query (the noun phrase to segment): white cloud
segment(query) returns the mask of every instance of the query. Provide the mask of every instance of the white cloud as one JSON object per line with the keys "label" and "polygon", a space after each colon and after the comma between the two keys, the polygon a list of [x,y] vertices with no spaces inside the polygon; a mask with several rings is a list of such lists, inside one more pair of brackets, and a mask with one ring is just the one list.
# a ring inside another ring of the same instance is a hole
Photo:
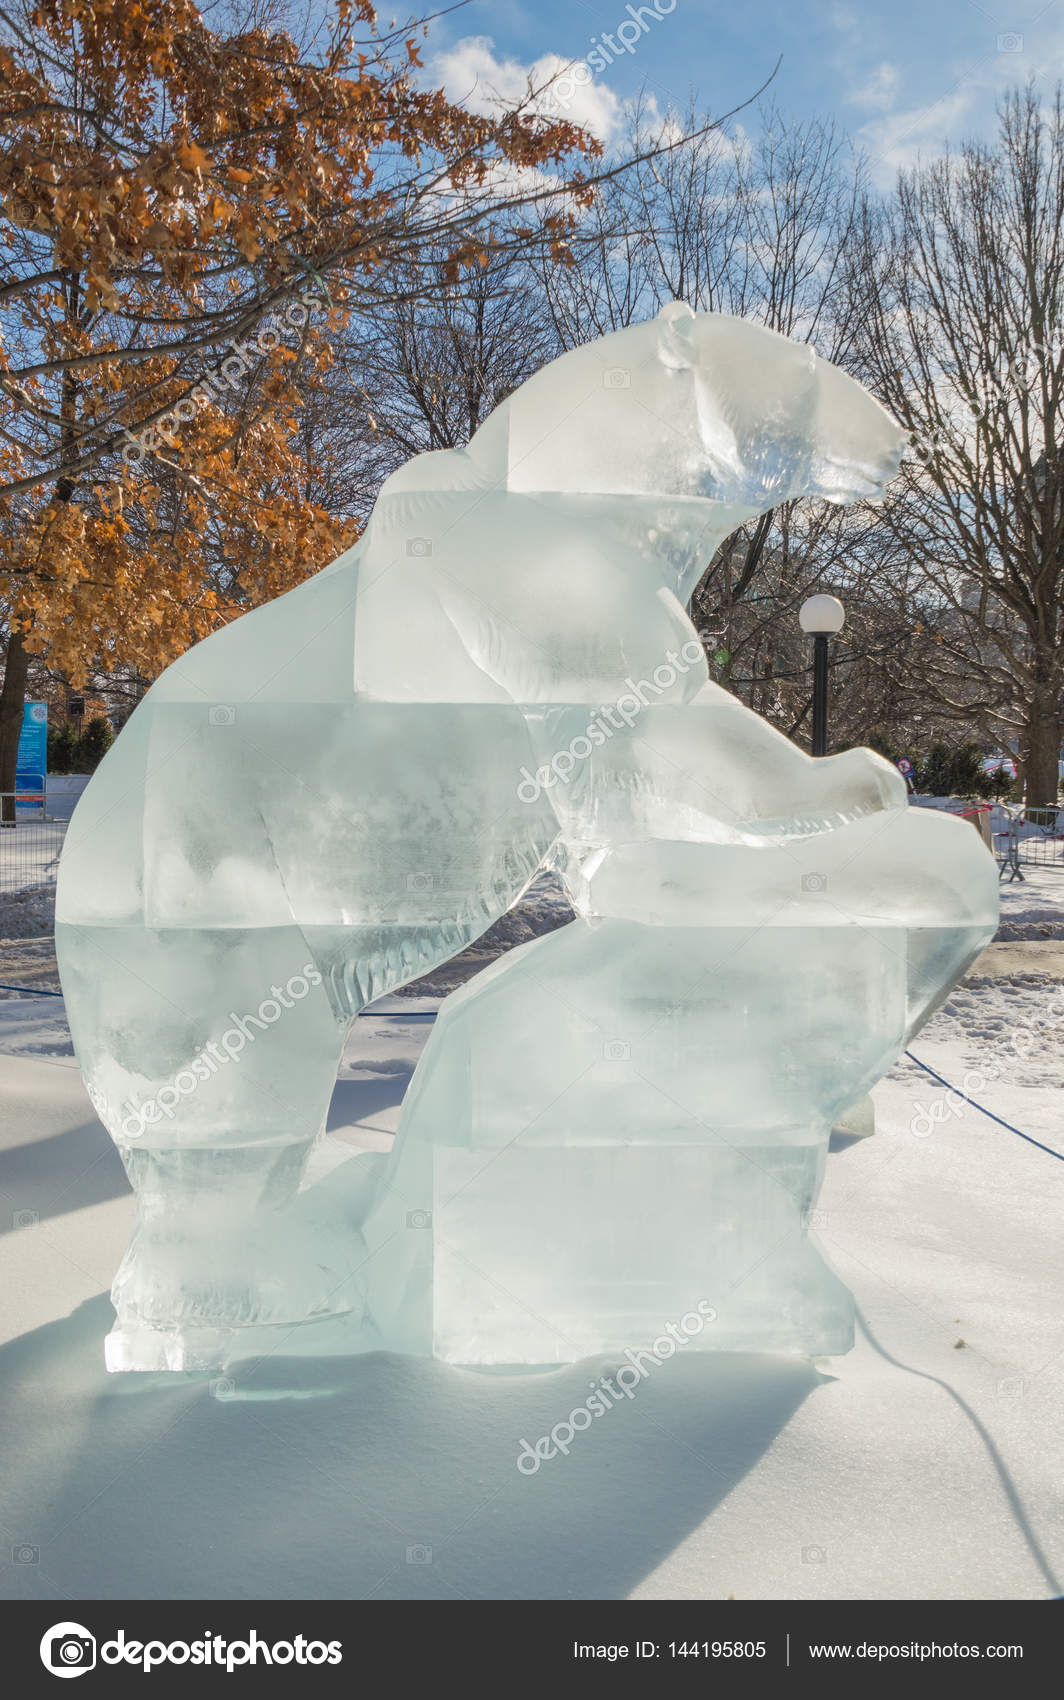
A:
{"label": "white cloud", "polygon": [[856,15],[850,7],[835,2],[830,9],[830,23],[839,33],[849,35],[856,33],[858,26],[858,20]]}
{"label": "white cloud", "polygon": [[863,86],[850,92],[846,98],[850,103],[876,110],[887,111],[894,105],[899,85],[898,67],[886,60],[879,64]]}
{"label": "white cloud", "polygon": [[[1049,6],[1035,19],[1024,24],[1023,35],[995,32],[995,21],[984,12],[979,34],[973,38],[973,57],[966,61],[945,62],[935,73],[948,85],[940,99],[914,104],[911,92],[906,110],[897,110],[895,102],[905,96],[918,73],[914,68],[883,61],[863,88],[850,97],[856,104],[866,94],[881,95],[882,117],[870,119],[857,134],[868,155],[875,180],[883,187],[891,187],[898,171],[915,165],[918,155],[927,160],[942,156],[948,145],[956,146],[972,138],[992,139],[997,129],[996,109],[1007,91],[1023,84],[1027,75],[1036,74],[1044,105],[1049,101],[1055,81],[1064,74],[1064,24]],[[901,72],[881,82],[882,72]],[[878,110],[873,100],[867,103],[872,111]]]}
{"label": "white cloud", "polygon": [[427,80],[444,89],[449,99],[477,113],[490,114],[501,105],[527,100],[530,87],[542,91],[533,102],[533,110],[549,117],[567,118],[607,144],[617,130],[622,114],[622,102],[593,72],[585,60],[570,61],[553,52],[544,54],[529,64],[497,56],[493,39],[486,36],[471,36],[436,54],[426,67]]}
{"label": "white cloud", "polygon": [[886,186],[892,184],[898,172],[914,165],[919,157],[932,158],[943,154],[948,140],[959,141],[957,126],[969,118],[978,92],[974,84],[968,84],[927,105],[892,114],[866,124],[859,133],[875,178]]}

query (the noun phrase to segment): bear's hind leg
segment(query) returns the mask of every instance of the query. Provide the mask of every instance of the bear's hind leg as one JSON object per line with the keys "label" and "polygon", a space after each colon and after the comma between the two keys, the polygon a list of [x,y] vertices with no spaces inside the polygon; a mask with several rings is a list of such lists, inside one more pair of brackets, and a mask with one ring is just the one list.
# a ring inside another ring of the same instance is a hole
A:
{"label": "bear's hind leg", "polygon": [[75,1050],[95,1106],[118,1147],[138,1201],[134,1234],[111,1291],[118,1317],[106,1351],[111,1369],[212,1369],[260,1351],[282,1349],[310,1322],[357,1323],[362,1308],[357,1278],[359,1235],[315,1220],[313,1201],[299,1190],[308,1154],[324,1124],[348,1022],[331,1003],[302,929],[153,929],[136,926],[86,927],[67,924],[57,928],[57,945]]}

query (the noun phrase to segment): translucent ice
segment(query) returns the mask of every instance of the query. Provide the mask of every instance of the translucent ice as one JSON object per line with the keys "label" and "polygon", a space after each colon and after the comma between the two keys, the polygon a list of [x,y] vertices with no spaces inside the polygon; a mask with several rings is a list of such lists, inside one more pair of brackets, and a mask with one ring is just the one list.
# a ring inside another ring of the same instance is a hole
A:
{"label": "translucent ice", "polygon": [[[870,750],[814,762],[710,684],[684,709],[648,707],[639,727],[589,756],[579,798],[560,785],[564,867],[579,919],[505,956],[445,1002],[406,1098],[395,1151],[367,1230],[370,1313],[384,1340],[462,1363],[554,1363],[649,1341],[707,1304],[714,1319],[688,1343],[694,1348],[841,1353],[852,1343],[852,1299],[806,1235],[834,1121],[880,1077],[991,935],[997,922],[997,869],[975,833],[945,816],[908,809],[901,777]],[[431,1222],[431,1232],[403,1232],[408,1220]]]}
{"label": "translucent ice", "polygon": [[[808,349],[752,325],[672,305],[658,318],[564,355],[507,399],[463,450],[420,456],[386,482],[360,543],[308,583],[197,645],[157,681],[93,779],[70,825],[60,873],[56,941],[76,1051],[94,1103],[122,1153],[139,1204],[133,1240],[116,1280],[112,1368],[202,1367],[338,1325],[348,1343],[390,1343],[479,1361],[565,1356],[614,1338],[683,1293],[735,1274],[751,1246],[781,1230],[762,1271],[745,1277],[713,1342],[841,1340],[847,1302],[800,1232],[818,1181],[826,1120],[890,1062],[907,1028],[945,989],[993,925],[991,895],[965,826],[905,812],[896,777],[864,751],[814,765],[712,686],[684,604],[717,545],[736,525],[793,495],[843,501],[876,493],[896,468],[902,437],[877,402]],[[344,1186],[305,1188],[306,1161],[322,1129],[348,1024],[361,1006],[455,954],[507,909],[549,857],[564,869],[582,918],[555,938],[516,954],[447,1007],[420,1069],[386,1187],[364,1223]],[[447,1229],[382,1240],[404,1188],[419,1199],[466,1201]],[[515,1311],[481,1306],[497,1242]],[[562,1078],[594,1045],[578,1088]],[[537,1323],[519,1322],[522,1284]],[[630,1245],[637,1200],[645,1239]],[[579,1229],[597,1195],[597,1226]]]}

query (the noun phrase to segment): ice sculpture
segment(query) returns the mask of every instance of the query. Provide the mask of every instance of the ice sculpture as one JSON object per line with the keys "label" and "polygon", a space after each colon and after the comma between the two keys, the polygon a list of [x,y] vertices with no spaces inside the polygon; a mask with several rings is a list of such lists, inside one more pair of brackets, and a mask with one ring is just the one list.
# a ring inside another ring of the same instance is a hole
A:
{"label": "ice sculpture", "polygon": [[[745,763],[771,734],[743,712],[690,748],[721,709],[683,605],[718,543],[740,523],[791,495],[842,501],[876,493],[896,467],[901,436],[880,406],[810,349],[739,320],[696,314],[677,302],[652,321],[602,339],[552,362],[497,409],[465,449],[419,456],[386,482],[360,543],[307,584],[215,634],[162,674],[96,773],[72,820],[60,869],[56,944],[77,1055],[95,1106],[118,1146],[137,1197],[136,1230],[112,1291],[118,1317],[106,1349],[110,1368],[209,1368],[249,1352],[361,1322],[373,1269],[365,1340],[434,1339],[433,1298],[421,1271],[396,1269],[392,1299],[382,1292],[387,1255],[368,1258],[356,1222],[326,1215],[300,1182],[325,1116],[348,1023],[367,1001],[422,974],[476,937],[513,902],[549,855],[563,855],[585,916],[546,957],[553,985],[572,951],[576,1003],[621,990],[584,938],[640,939],[630,997],[669,983],[666,934],[680,932],[692,966],[708,960],[716,924],[764,927],[762,873],[781,866],[781,843],[851,843],[859,866],[870,819],[906,833],[889,809],[864,814],[843,785],[827,830],[801,835],[816,788],[868,761],[849,757],[812,780],[801,760],[771,799],[747,809]],[[480,1136],[441,1123],[462,1096],[437,1059],[463,1016],[448,1011],[426,1059],[385,1196],[366,1222],[371,1242],[399,1195],[398,1168],[415,1146],[476,1151]],[[648,765],[643,728],[612,740],[574,785],[537,777],[554,751],[570,757],[601,705],[619,705],[642,678],[651,679],[661,751]],[[823,938],[803,968],[779,952],[779,972],[800,987],[796,1032],[815,1026],[807,1001],[853,955],[805,922],[793,939]],[[764,946],[735,990],[744,1014],[727,1041],[784,1017]],[[811,1133],[836,1036],[810,1039],[820,1060],[770,1126]],[[712,809],[668,790],[679,739],[693,784],[713,785],[739,809],[745,838]],[[934,868],[927,924],[954,939],[963,857],[956,880]],[[883,1060],[900,1033],[889,998],[881,1009],[867,986],[865,1051]],[[905,940],[904,918],[875,887],[861,912]],[[496,1329],[481,1355],[527,1357],[539,1344],[515,1335],[512,1354]],[[631,1123],[607,1113],[587,1125],[629,1147]],[[437,1349],[461,1356],[469,1329],[457,1319]],[[501,1047],[513,1039],[501,1005],[486,1014]],[[869,1072],[845,1058],[847,1093]],[[963,960],[965,943],[936,964],[942,976]],[[803,1146],[799,1192],[816,1165]],[[525,972],[523,955],[506,969],[505,986]],[[484,1082],[473,1079],[466,1092],[486,1105]],[[776,1033],[765,1054],[790,1054]],[[579,1147],[576,1124],[556,1131]],[[587,1335],[603,1334],[591,1305]]]}
{"label": "ice sculpture", "polygon": [[[568,786],[557,785],[563,867],[579,919],[508,954],[445,1001],[408,1093],[385,1184],[366,1226],[370,1314],[383,1340],[460,1363],[554,1363],[658,1340],[687,1317],[712,1317],[683,1343],[693,1350],[731,1349],[842,1353],[852,1344],[852,1299],[807,1235],[835,1117],[882,1075],[991,935],[997,920],[997,869],[976,836],[945,816],[910,809],[897,770],[867,749],[814,761],[711,683],[688,706],[646,707],[634,729],[594,748]],[[547,716],[557,749],[568,749],[575,718],[568,712]]]}

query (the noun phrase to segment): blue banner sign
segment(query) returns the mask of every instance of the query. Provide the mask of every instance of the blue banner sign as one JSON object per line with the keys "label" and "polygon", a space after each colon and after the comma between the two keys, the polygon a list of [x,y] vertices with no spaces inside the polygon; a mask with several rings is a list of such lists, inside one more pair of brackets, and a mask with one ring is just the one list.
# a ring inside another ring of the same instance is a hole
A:
{"label": "blue banner sign", "polygon": [[46,702],[30,701],[24,705],[23,723],[18,744],[16,775],[16,800],[18,804],[44,807],[47,766],[48,711]]}

